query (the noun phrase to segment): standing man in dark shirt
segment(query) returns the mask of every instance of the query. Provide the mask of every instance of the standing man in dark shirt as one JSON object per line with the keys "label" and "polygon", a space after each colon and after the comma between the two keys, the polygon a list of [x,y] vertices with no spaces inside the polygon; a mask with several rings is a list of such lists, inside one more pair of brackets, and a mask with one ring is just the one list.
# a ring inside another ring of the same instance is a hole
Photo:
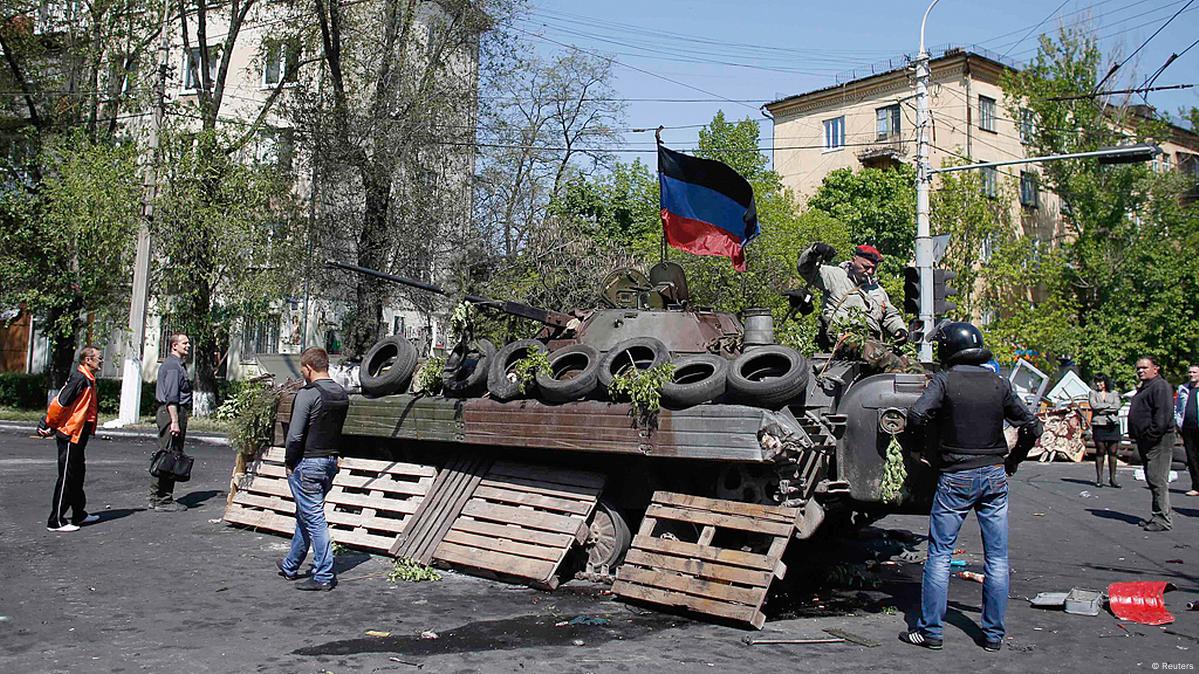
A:
{"label": "standing man in dark shirt", "polygon": [[[47,524],[47,531],[63,533],[77,531],[80,525],[95,523],[100,518],[96,515],[86,513],[86,499],[83,488],[85,477],[85,449],[90,437],[94,434],[98,417],[98,395],[94,376],[102,369],[103,355],[97,347],[89,345],[82,348],[77,369],[50,403],[46,414],[39,424],[37,434],[42,437],[56,436],[58,448],[58,477],[52,499],[52,508]],[[70,510],[72,516],[68,521],[67,514]]]}
{"label": "standing man in dark shirt", "polygon": [[1168,482],[1174,442],[1173,393],[1170,386],[1160,374],[1160,367],[1154,357],[1143,357],[1136,362],[1136,371],[1140,382],[1137,392],[1131,402],[1128,419],[1129,436],[1135,441],[1152,497],[1152,513],[1150,519],[1141,523],[1142,529],[1152,532],[1168,531],[1172,528]]}
{"label": "standing man in dark shirt", "polygon": [[1191,364],[1188,369],[1188,381],[1178,387],[1176,396],[1175,423],[1181,433],[1186,452],[1186,461],[1191,481],[1191,489],[1185,494],[1192,497],[1199,496],[1199,364]]}
{"label": "standing man in dark shirt", "polygon": [[[899,635],[903,641],[935,650],[942,648],[943,622],[947,606],[950,563],[961,526],[971,509],[976,513],[983,538],[985,573],[981,622],[986,651],[998,651],[1002,645],[1009,584],[1008,549],[1008,476],[1013,474],[1041,432],[1041,424],[1014,392],[1010,383],[982,365],[992,358],[990,351],[984,348],[980,330],[968,323],[950,323],[937,330],[938,358],[947,369],[937,374],[907,415],[917,433],[935,422],[939,431],[938,480],[930,517],[927,559],[923,570],[921,615],[915,630]],[[1008,449],[1003,431],[1005,419],[1020,430],[1020,440],[1005,461]]]}
{"label": "standing man in dark shirt", "polygon": [[314,347],[305,350],[301,356],[301,372],[307,384],[294,397],[286,441],[285,462],[289,484],[296,506],[296,526],[288,555],[276,563],[280,575],[289,580],[296,580],[302,577],[299,570],[310,546],[313,551],[312,577],[297,584],[297,590],[328,591],[336,585],[331,544],[324,512],[324,502],[338,469],[338,457],[341,450],[343,425],[348,411],[349,399],[344,389],[330,378],[328,356],[324,349]]}
{"label": "standing man in dark shirt", "polygon": [[[192,387],[184,362],[190,352],[190,340],[186,334],[176,333],[171,336],[168,356],[159,367],[155,395],[158,406],[156,417],[160,449],[178,453],[183,453],[188,421],[192,405]],[[173,477],[165,474],[152,479],[149,498],[149,508],[158,512],[174,512],[186,510],[186,507],[173,499],[175,481]]]}

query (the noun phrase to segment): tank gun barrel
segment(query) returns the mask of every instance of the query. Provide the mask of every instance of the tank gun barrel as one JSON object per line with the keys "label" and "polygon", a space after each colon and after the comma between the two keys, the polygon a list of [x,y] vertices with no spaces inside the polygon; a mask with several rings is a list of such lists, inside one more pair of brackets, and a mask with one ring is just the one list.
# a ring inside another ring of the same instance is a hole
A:
{"label": "tank gun barrel", "polygon": [[[572,318],[569,314],[547,310],[518,302],[493,300],[478,295],[466,294],[463,299],[468,302],[492,308],[508,314],[536,321],[555,328],[565,328]],[[342,263],[329,258],[324,264],[328,267],[340,269],[423,290],[444,296],[450,295],[439,286],[416,279],[396,275],[352,264]]]}

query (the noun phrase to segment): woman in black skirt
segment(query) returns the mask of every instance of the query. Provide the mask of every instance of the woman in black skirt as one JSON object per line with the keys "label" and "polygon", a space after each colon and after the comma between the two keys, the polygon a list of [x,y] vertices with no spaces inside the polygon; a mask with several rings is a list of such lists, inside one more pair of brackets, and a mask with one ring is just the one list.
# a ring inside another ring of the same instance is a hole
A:
{"label": "woman in black skirt", "polygon": [[1093,389],[1089,395],[1089,402],[1092,412],[1091,422],[1093,439],[1095,446],[1096,487],[1102,487],[1104,457],[1108,456],[1109,470],[1109,483],[1111,487],[1120,488],[1116,478],[1116,451],[1121,439],[1118,413],[1123,401],[1119,393],[1113,390],[1112,382],[1107,375],[1097,374],[1094,378]]}

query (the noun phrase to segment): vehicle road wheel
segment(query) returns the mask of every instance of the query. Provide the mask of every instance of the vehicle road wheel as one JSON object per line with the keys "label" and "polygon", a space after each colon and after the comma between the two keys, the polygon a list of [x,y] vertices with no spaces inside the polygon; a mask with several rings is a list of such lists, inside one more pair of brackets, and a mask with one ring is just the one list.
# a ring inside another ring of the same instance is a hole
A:
{"label": "vehicle road wheel", "polygon": [[596,387],[600,356],[596,348],[583,344],[575,344],[558,349],[549,355],[550,372],[539,372],[535,377],[540,396],[547,402],[561,403],[581,399],[593,392]]}
{"label": "vehicle road wheel", "polygon": [[652,337],[637,337],[618,342],[604,357],[599,364],[598,379],[599,385],[606,390],[616,376],[631,368],[645,370],[669,361],[670,357],[669,350],[662,341]]}
{"label": "vehicle road wheel", "polygon": [[672,362],[675,366],[671,381],[665,383],[662,388],[661,397],[664,406],[675,408],[689,407],[713,400],[725,394],[730,361],[716,354],[694,354],[676,358]]}
{"label": "vehicle road wheel", "polygon": [[543,343],[535,339],[524,339],[507,344],[499,350],[491,361],[487,379],[487,388],[493,399],[504,401],[515,399],[531,392],[536,382],[530,382],[526,389],[525,394],[522,393],[518,382],[509,379],[513,366],[533,352],[544,352],[548,349]]}
{"label": "vehicle road wheel", "polygon": [[622,561],[631,544],[632,536],[627,523],[620,511],[605,499],[601,498],[588,524],[589,532],[584,548],[587,554],[587,572],[595,574],[613,574],[616,566]]}
{"label": "vehicle road wheel", "polygon": [[460,343],[448,357],[442,380],[444,395],[452,397],[467,397],[481,394],[486,388],[489,364],[496,352],[494,345],[487,339],[478,339],[464,344]]}
{"label": "vehicle road wheel", "polygon": [[781,345],[764,345],[744,353],[731,364],[727,379],[729,389],[745,404],[772,409],[778,409],[802,397],[807,387],[810,366],[806,359],[795,350]]}
{"label": "vehicle road wheel", "polygon": [[417,361],[416,348],[406,339],[401,336],[391,336],[381,340],[371,347],[365,355],[359,373],[361,390],[366,395],[376,397],[404,391],[415,369]]}

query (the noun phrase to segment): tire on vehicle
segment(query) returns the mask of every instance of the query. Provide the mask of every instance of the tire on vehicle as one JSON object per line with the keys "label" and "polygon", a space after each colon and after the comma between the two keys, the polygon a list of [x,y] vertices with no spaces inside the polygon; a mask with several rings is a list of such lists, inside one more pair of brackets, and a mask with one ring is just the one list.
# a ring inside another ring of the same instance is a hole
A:
{"label": "tire on vehicle", "polygon": [[458,344],[447,358],[442,378],[443,392],[448,397],[468,397],[482,394],[486,389],[489,365],[496,352],[494,345],[485,338]]}
{"label": "tire on vehicle", "polygon": [[535,386],[535,382],[530,382],[523,395],[518,382],[510,380],[509,377],[515,364],[534,352],[547,352],[547,347],[541,341],[534,339],[523,339],[508,344],[501,348],[491,360],[487,377],[487,388],[492,398],[502,401],[512,400],[524,395],[528,395]]}
{"label": "tire on vehicle", "polygon": [[737,358],[730,366],[727,378],[728,388],[736,397],[739,402],[749,405],[773,409],[778,409],[802,397],[808,384],[810,366],[807,360],[794,349],[779,345],[765,345],[747,351]]}
{"label": "tire on vehicle", "polygon": [[632,366],[642,371],[670,361],[670,351],[660,339],[644,336],[627,339],[618,343],[600,360],[598,375],[598,384],[606,390],[611,384],[614,378]]}
{"label": "tire on vehicle", "polygon": [[405,338],[397,335],[384,338],[372,346],[364,356],[359,372],[359,379],[362,392],[367,396],[378,397],[404,391],[414,372],[417,362],[416,348]]}
{"label": "tire on vehicle", "polygon": [[679,357],[671,361],[675,366],[671,381],[666,382],[662,387],[661,400],[664,406],[672,408],[681,408],[701,404],[718,398],[726,392],[729,361],[716,354],[693,354]]}
{"label": "tire on vehicle", "polygon": [[595,390],[600,361],[600,354],[595,348],[584,344],[574,344],[556,350],[549,354],[550,372],[538,372],[536,379],[539,395],[546,402],[560,403],[584,398]]}

